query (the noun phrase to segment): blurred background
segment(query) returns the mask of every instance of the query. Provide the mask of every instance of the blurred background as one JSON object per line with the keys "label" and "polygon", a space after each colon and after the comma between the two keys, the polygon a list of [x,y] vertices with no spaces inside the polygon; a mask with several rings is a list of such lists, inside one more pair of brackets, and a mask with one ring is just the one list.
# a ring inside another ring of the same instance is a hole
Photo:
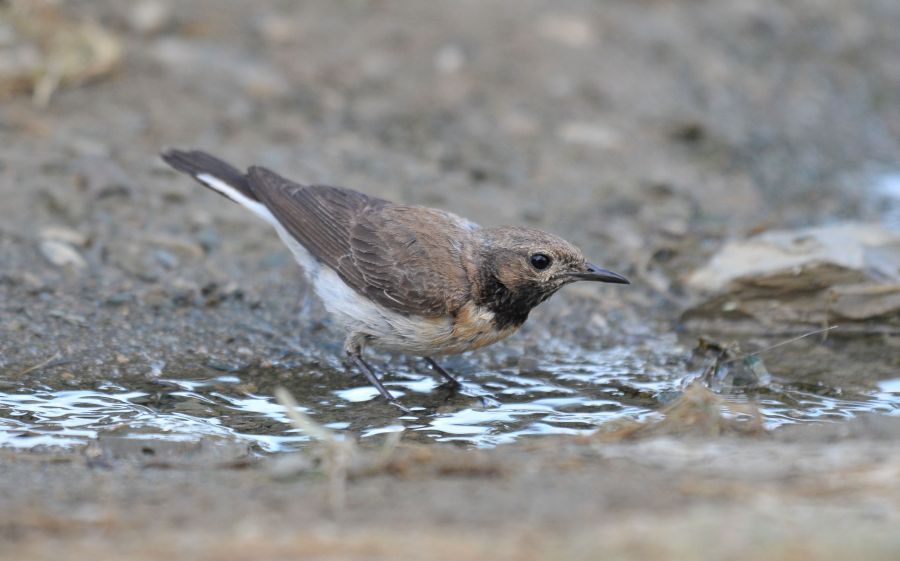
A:
{"label": "blurred background", "polygon": [[[222,439],[236,444],[240,458],[304,448],[308,437],[290,426],[271,396],[276,385],[285,384],[305,410],[328,427],[373,440],[401,429],[411,442],[453,441],[467,448],[489,447],[536,434],[587,434],[611,421],[653,419],[697,379],[767,429],[870,415],[886,419],[900,412],[900,4],[893,0],[678,0],[397,2],[386,0],[323,2],[208,0],[6,0],[0,11],[0,449],[17,452],[94,450],[102,459],[118,458],[172,440]],[[536,310],[522,333],[485,351],[448,360],[446,366],[466,381],[462,395],[446,395],[416,359],[373,354],[373,361],[402,401],[422,409],[403,421],[340,363],[341,336],[304,286],[301,274],[275,235],[252,215],[168,169],[157,156],[169,146],[204,149],[241,167],[261,164],[299,182],[342,185],[384,198],[446,209],[486,225],[523,224],[554,231],[579,245],[591,260],[633,279],[630,287],[571,286]]]}

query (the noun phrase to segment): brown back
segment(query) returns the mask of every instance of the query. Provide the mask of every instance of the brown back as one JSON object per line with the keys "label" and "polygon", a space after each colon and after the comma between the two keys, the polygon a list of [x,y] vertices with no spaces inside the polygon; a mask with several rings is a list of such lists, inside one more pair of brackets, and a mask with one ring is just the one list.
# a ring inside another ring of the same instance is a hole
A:
{"label": "brown back", "polygon": [[251,167],[247,176],[253,193],[297,240],[317,259],[334,270],[354,290],[397,312],[433,317],[455,313],[470,296],[469,270],[473,268],[473,225],[450,213],[423,207],[396,204],[344,188],[318,185],[305,186],[294,183],[265,168]]}

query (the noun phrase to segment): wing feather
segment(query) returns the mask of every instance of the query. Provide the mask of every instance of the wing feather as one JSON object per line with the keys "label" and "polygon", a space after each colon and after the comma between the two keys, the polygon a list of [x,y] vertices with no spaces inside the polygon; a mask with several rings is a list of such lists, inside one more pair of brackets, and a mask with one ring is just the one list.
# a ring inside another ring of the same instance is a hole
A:
{"label": "wing feather", "polygon": [[348,189],[321,185],[303,186],[292,182],[264,168],[252,167],[248,174],[250,189],[284,227],[292,235],[317,259],[334,270],[354,290],[397,312],[435,317],[454,313],[470,298],[466,262],[471,262],[470,247],[460,242],[473,228],[472,224],[452,214],[433,209],[395,204]]}

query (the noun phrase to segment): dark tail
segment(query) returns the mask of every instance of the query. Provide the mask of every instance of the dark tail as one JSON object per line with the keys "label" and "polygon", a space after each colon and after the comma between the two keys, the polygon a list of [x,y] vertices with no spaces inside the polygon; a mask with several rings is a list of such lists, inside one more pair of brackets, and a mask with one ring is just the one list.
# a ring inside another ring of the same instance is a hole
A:
{"label": "dark tail", "polygon": [[207,153],[198,150],[184,151],[171,149],[163,152],[161,156],[166,163],[178,171],[188,174],[201,183],[227,197],[228,195],[201,178],[202,175],[208,175],[218,179],[230,186],[252,201],[259,200],[253,192],[246,175],[227,163]]}

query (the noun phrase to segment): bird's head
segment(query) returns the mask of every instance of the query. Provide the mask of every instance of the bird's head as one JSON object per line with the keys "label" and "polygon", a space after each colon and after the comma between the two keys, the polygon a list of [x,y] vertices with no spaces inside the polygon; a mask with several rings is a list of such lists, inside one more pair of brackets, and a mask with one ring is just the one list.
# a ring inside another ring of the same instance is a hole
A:
{"label": "bird's head", "polygon": [[625,277],[587,262],[580,249],[560,237],[537,229],[520,227],[485,228],[481,253],[480,276],[480,303],[498,314],[508,314],[511,322],[524,322],[530,310],[548,298],[563,286],[576,281],[594,281],[610,283],[630,284]]}

